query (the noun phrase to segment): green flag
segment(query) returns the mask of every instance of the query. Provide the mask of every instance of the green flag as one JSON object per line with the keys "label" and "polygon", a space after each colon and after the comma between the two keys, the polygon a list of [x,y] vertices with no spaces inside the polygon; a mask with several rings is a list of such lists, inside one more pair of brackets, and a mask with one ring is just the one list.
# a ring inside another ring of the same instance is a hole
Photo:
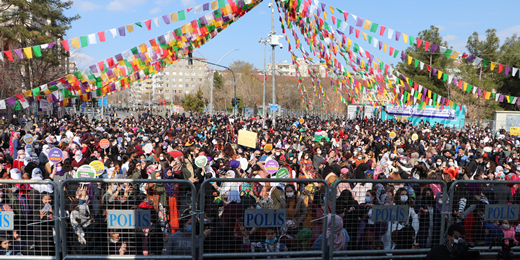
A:
{"label": "green flag", "polygon": [[377,29],[379,25],[376,23],[372,23],[372,25],[370,31],[374,33],[376,33]]}
{"label": "green flag", "polygon": [[473,87],[472,85],[468,84],[466,91],[466,92],[471,93],[471,91]]}
{"label": "green flag", "polygon": [[21,110],[21,106],[20,101],[17,100],[16,103],[17,104],[13,107],[15,111],[17,111]]}
{"label": "green flag", "polygon": [[35,57],[40,57],[42,56],[41,52],[41,48],[38,44],[38,46],[33,46],[32,49],[33,47],[33,51],[35,55]]}
{"label": "green flag", "polygon": [[489,62],[489,60],[485,60],[484,58],[483,67],[484,68],[486,68]]}
{"label": "green flag", "polygon": [[451,49],[447,49],[445,53],[444,54],[445,57],[449,57],[451,55],[452,51]]}
{"label": "green flag", "polygon": [[138,22],[134,24],[142,28],[142,23],[141,22]]}
{"label": "green flag", "polygon": [[399,52],[400,51],[396,50],[394,52],[394,58],[396,58]]}
{"label": "green flag", "polygon": [[133,47],[132,49],[131,47],[131,52],[135,55],[139,54],[139,52],[137,48],[138,47]]}
{"label": "green flag", "polygon": [[[368,35],[368,40],[369,44],[372,44],[372,36]],[[338,19],[338,21],[339,21],[339,20]]]}
{"label": "green flag", "polygon": [[218,0],[218,4],[219,8],[225,8],[225,0]]}
{"label": "green flag", "polygon": [[409,36],[409,43],[412,47],[414,45],[415,41],[415,37],[411,36]]}
{"label": "green flag", "polygon": [[33,88],[32,91],[34,97],[40,97],[41,95],[40,89],[38,86],[37,88]]}
{"label": "green flag", "polygon": [[88,45],[88,37],[86,36],[81,36],[80,39],[81,43],[81,47],[87,47]]}
{"label": "green flag", "polygon": [[419,64],[419,60],[415,59],[415,68],[417,68]]}
{"label": "green flag", "polygon": [[445,81],[446,83],[447,79],[448,78],[446,73],[444,73],[443,76],[443,81]]}
{"label": "green flag", "polygon": [[186,19],[185,15],[185,11],[183,10],[181,11],[180,11],[177,13],[179,21],[182,21]]}

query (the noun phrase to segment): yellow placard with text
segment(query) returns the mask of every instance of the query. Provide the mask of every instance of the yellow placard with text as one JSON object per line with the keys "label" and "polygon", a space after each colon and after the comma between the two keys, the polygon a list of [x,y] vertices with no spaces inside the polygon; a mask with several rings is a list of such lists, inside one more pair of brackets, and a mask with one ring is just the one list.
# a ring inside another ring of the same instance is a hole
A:
{"label": "yellow placard with text", "polygon": [[257,133],[249,131],[244,130],[240,130],[238,134],[238,144],[242,146],[250,147],[251,148],[255,148],[256,146]]}
{"label": "yellow placard with text", "polygon": [[520,127],[510,127],[510,135],[519,136],[520,136]]}

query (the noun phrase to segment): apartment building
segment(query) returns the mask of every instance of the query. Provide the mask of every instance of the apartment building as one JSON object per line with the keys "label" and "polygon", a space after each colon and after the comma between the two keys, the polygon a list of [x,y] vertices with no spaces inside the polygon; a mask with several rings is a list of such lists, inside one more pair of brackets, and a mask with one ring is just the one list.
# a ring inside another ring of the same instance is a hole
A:
{"label": "apartment building", "polygon": [[[313,70],[321,77],[325,77],[327,71],[325,67],[320,64],[307,64],[303,58],[298,58],[297,62],[299,66],[301,75],[303,77],[309,77],[308,69]],[[296,76],[296,66],[292,62],[285,61],[281,62],[275,62],[275,68],[277,76],[279,75],[284,76]],[[267,63],[267,75],[272,75],[272,63]]]}

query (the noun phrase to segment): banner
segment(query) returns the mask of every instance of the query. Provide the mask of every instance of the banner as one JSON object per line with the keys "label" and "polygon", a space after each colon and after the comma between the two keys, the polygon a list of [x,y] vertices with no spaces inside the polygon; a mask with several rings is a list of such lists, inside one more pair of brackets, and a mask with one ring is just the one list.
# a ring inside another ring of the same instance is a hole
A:
{"label": "banner", "polygon": [[466,110],[466,106],[462,106],[462,109],[455,109],[457,110],[449,109],[442,109],[444,110],[437,109],[431,106],[427,106],[420,110],[416,107],[410,106],[399,107],[395,106],[386,106],[382,113],[382,119],[385,120],[395,119],[402,120],[406,120],[410,121],[414,125],[418,125],[422,122],[428,122],[432,125],[436,124],[442,124],[449,127],[453,127],[460,128],[464,126]]}

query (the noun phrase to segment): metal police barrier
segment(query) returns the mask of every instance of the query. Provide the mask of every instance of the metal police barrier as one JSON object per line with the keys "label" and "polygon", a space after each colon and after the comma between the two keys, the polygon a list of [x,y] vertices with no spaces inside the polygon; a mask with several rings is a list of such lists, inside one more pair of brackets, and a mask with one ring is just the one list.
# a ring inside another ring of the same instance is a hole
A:
{"label": "metal police barrier", "polygon": [[58,186],[53,182],[49,180],[0,180],[0,241],[1,245],[0,249],[6,254],[1,256],[2,259],[59,259],[60,250],[59,246],[60,236],[58,227],[59,215],[57,210],[59,197]]}
{"label": "metal police barrier", "polygon": [[[314,240],[319,241],[321,234],[326,234],[327,220],[329,214],[330,186],[322,179],[269,179],[247,178],[243,179],[229,178],[212,178],[204,181],[201,186],[199,195],[200,217],[204,217],[205,221],[199,221],[199,229],[209,235],[199,239],[198,247],[200,259],[242,259],[278,257],[287,257],[302,259],[323,259],[326,243],[310,243]],[[320,185],[324,190],[320,191]]]}
{"label": "metal police barrier", "polygon": [[192,182],[186,180],[170,179],[156,179],[154,175],[152,179],[68,179],[62,182],[60,189],[62,194],[60,203],[62,240],[63,259],[196,259],[196,229],[185,228],[196,222],[195,212],[191,208],[195,200],[195,187]]}
{"label": "metal police barrier", "polygon": [[[520,181],[502,181],[480,180],[459,180],[452,183],[449,192],[449,201],[455,203],[449,203],[449,212],[454,212],[449,217],[448,223],[457,224],[464,224],[465,227],[471,227],[471,223],[465,223],[469,213],[473,215],[473,224],[482,223],[481,230],[490,230],[481,235],[471,230],[466,230],[465,240],[466,240],[476,245],[469,250],[480,251],[480,256],[497,256],[502,249],[498,241],[504,237],[498,232],[494,232],[500,230],[500,223],[509,223],[511,230],[513,227],[512,223],[518,223],[520,212],[520,206],[517,200],[508,195],[508,191],[512,195],[512,191],[519,192]],[[520,255],[520,246],[511,247],[511,253],[515,256]]]}
{"label": "metal police barrier", "polygon": [[[327,252],[334,252],[323,259],[391,259],[424,258],[431,249],[424,249],[442,243],[445,226],[445,221],[431,225],[426,225],[420,220],[431,222],[435,216],[442,220],[448,212],[444,210],[438,210],[432,200],[434,193],[446,194],[447,190],[446,183],[440,180],[419,180],[339,179],[334,182],[332,189],[332,215],[339,215],[345,229],[350,238],[349,247],[345,250],[335,250],[334,240],[330,239]],[[335,227],[337,218],[331,218],[331,226]],[[441,209],[446,209],[446,200],[443,200]],[[414,243],[419,243],[419,249],[412,248]],[[421,231],[421,227],[426,229]]]}

